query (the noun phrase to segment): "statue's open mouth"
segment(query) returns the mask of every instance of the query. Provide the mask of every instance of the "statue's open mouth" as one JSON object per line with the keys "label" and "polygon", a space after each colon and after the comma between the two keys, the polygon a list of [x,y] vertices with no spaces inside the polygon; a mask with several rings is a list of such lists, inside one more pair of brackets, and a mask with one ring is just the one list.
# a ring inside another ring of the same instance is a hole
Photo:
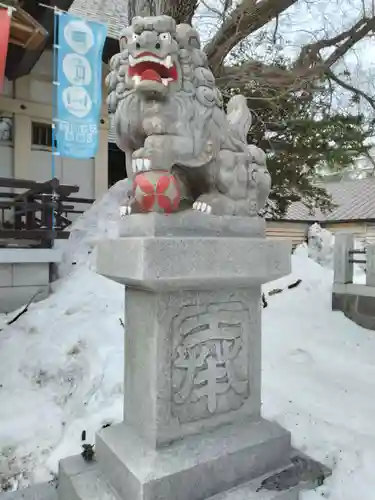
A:
{"label": "statue's open mouth", "polygon": [[178,81],[178,74],[176,66],[170,55],[167,56],[163,59],[156,55],[150,52],[144,52],[134,57],[129,54],[129,65],[128,74],[132,79],[136,87],[143,81],[151,81],[161,83],[167,87],[170,82]]}

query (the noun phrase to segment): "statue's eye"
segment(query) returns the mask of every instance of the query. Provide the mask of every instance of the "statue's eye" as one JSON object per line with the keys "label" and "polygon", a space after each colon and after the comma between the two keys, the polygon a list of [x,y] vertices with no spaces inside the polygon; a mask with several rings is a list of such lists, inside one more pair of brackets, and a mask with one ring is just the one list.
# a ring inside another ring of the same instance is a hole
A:
{"label": "statue's eye", "polygon": [[167,32],[166,33],[162,33],[159,35],[159,39],[162,41],[165,41],[170,42],[171,40],[171,34]]}
{"label": "statue's eye", "polygon": [[133,42],[135,42],[139,40],[139,35],[137,34],[133,34],[132,39]]}

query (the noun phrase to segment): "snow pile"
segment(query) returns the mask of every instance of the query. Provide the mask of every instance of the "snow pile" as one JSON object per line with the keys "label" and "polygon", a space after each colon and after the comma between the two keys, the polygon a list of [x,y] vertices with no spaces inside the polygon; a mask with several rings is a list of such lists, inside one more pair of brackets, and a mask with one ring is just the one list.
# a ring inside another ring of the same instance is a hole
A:
{"label": "snow pile", "polygon": [[98,240],[105,238],[115,238],[118,234],[118,222],[120,218],[120,206],[127,197],[130,187],[129,179],[125,179],[118,182],[107,191],[102,198],[98,199],[81,217],[76,220],[70,228],[71,233],[68,242],[57,242],[57,246],[63,248],[63,260],[59,267],[59,276],[63,277],[68,275],[72,270],[73,267],[82,265],[92,268],[95,261],[95,246]]}
{"label": "snow pile", "polygon": [[319,263],[320,265],[331,268],[333,267],[333,257],[334,241],[334,237],[331,232],[323,228],[317,223],[316,223],[309,227],[308,234],[308,253],[309,257]]}
{"label": "snow pile", "polygon": [[93,442],[95,432],[107,421],[120,421],[122,417],[123,355],[123,329],[122,322],[124,299],[123,287],[94,273],[95,249],[98,240],[105,237],[116,237],[119,217],[119,207],[126,197],[129,189],[128,179],[115,184],[103,197],[92,205],[72,226],[70,240],[57,243],[63,250],[63,260],[59,267],[60,280],[54,283],[54,293],[46,300],[30,306],[28,312],[12,325],[7,327],[7,321],[18,313],[8,316],[0,315],[0,490],[21,487],[32,482],[46,480],[56,469],[59,458],[81,451],[80,435],[84,428]]}
{"label": "snow pile", "polygon": [[267,286],[267,290],[271,287],[284,288],[287,283],[302,277],[301,286],[270,298],[270,306],[265,310],[263,318],[263,388],[264,414],[292,431],[293,444],[334,469],[333,476],[316,492],[305,493],[302,498],[308,500],[327,498],[331,500],[373,500],[375,488],[374,464],[375,460],[375,397],[375,332],[365,330],[351,322],[340,313],[331,312],[331,296],[332,272],[307,258],[305,248],[299,248],[293,257],[293,274]]}
{"label": "snow pile", "polygon": [[94,433],[102,424],[122,419],[123,363],[123,328],[120,321],[123,309],[124,295],[122,286],[103,278],[82,266],[73,271],[70,277],[56,284],[56,292],[46,300],[34,305],[11,326],[6,326],[3,318],[3,330],[0,334],[0,489],[3,482],[3,489],[21,487],[33,482],[43,481],[51,477],[51,471],[56,472],[59,458],[81,451],[80,435],[83,429],[87,430],[89,439],[93,440]]}
{"label": "snow pile", "polygon": [[[64,278],[56,283],[54,294],[46,300],[34,305],[11,326],[6,325],[6,318],[0,316],[0,390],[0,475],[3,479],[3,489],[21,487],[33,482],[47,480],[56,472],[58,459],[81,452],[81,430],[87,430],[88,442],[93,442],[95,432],[104,424],[121,420],[123,403],[123,327],[120,320],[123,313],[124,292],[121,286],[95,274],[88,263],[88,253],[93,252],[98,235],[112,234],[103,220],[116,217],[123,193],[120,185],[103,198],[108,211],[96,219],[93,212],[85,214],[87,225],[77,222],[75,243],[69,242],[66,253]],[[334,468],[334,474],[318,492],[308,492],[303,495],[304,500],[320,499],[323,495],[331,500],[373,500],[375,488],[373,466],[375,459],[375,397],[375,333],[360,328],[341,314],[331,312],[332,270],[322,266],[308,257],[309,249],[300,246],[292,257],[293,274],[264,287],[265,292],[277,288],[284,289],[282,293],[268,297],[269,306],[263,310],[263,394],[265,417],[275,419],[292,431],[294,445]],[[288,291],[286,286],[302,278],[300,285]],[[90,209],[99,211],[100,203]]]}

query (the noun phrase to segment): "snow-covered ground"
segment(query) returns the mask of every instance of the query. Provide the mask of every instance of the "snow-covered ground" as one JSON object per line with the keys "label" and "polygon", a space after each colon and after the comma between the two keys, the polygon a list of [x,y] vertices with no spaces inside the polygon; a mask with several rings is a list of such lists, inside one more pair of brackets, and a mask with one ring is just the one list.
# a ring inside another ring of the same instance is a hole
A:
{"label": "snow-covered ground", "polygon": [[354,324],[341,313],[331,311],[331,294],[332,272],[307,258],[305,249],[301,248],[293,257],[293,275],[278,281],[286,283],[298,278],[303,280],[301,286],[270,298],[270,306],[264,311],[263,350],[263,399],[265,416],[276,420],[291,431],[296,446],[334,469],[333,475],[317,493],[309,492],[303,495],[303,500],[319,499],[323,496],[332,500],[375,500],[375,418],[375,332],[368,331]]}
{"label": "snow-covered ground", "polygon": [[[98,203],[76,224],[72,242],[67,245],[60,281],[55,284],[55,292],[46,300],[34,305],[11,326],[5,324],[12,316],[0,316],[0,420],[0,477],[4,488],[19,488],[34,482],[47,480],[56,472],[59,458],[81,452],[81,430],[87,430],[87,441],[93,442],[95,432],[104,424],[121,420],[123,400],[123,327],[120,320],[123,312],[124,293],[121,286],[95,274],[92,266],[98,234],[115,234],[115,208],[127,187],[123,184],[117,187],[100,202],[107,210],[99,222],[95,223],[100,207]],[[339,313],[332,313],[330,307],[332,279],[331,266],[324,267],[308,257],[308,248],[299,247],[292,259],[293,269],[292,275],[267,285],[264,290],[283,288],[298,279],[303,279],[299,286],[268,298],[269,305],[263,312],[263,412],[265,417],[276,420],[292,431],[294,445],[333,468],[333,475],[318,491],[303,493],[303,500],[310,500],[325,497],[331,500],[375,500],[375,333],[360,328]],[[103,221],[103,217],[111,221],[109,232]]]}

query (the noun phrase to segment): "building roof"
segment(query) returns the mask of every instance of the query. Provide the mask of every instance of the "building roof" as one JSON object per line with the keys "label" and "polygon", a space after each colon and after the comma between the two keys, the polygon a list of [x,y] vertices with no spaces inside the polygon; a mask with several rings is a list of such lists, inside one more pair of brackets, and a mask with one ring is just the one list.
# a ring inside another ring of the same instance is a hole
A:
{"label": "building roof", "polygon": [[69,10],[71,13],[107,24],[108,28],[108,37],[110,38],[117,39],[121,30],[127,25],[127,13],[126,6],[127,2],[124,0],[75,0]]}
{"label": "building roof", "polygon": [[31,50],[37,50],[45,41],[48,36],[48,33],[40,23],[36,20],[25,10],[17,6],[12,13],[10,30],[9,43],[25,48],[26,51]]}
{"label": "building roof", "polygon": [[331,182],[319,185],[325,188],[332,197],[332,201],[337,206],[331,213],[323,214],[320,210],[316,210],[312,215],[309,210],[302,202],[298,202],[291,204],[286,215],[282,220],[297,221],[314,221],[321,222],[328,221],[375,220],[375,177],[358,180],[348,180],[337,182]]}
{"label": "building roof", "polygon": [[[30,73],[46,48],[51,39],[49,35],[53,32],[54,22],[53,10],[47,8],[41,3],[34,0],[24,0],[16,3],[16,10],[13,14],[11,35],[8,46],[6,62],[5,75],[8,80],[13,81]],[[54,0],[54,4],[58,9],[67,10],[71,7],[73,0]],[[31,27],[37,30],[32,29],[27,41],[23,36],[29,31]],[[16,24],[19,31],[18,35],[15,32]],[[20,29],[24,32],[21,36]]]}

